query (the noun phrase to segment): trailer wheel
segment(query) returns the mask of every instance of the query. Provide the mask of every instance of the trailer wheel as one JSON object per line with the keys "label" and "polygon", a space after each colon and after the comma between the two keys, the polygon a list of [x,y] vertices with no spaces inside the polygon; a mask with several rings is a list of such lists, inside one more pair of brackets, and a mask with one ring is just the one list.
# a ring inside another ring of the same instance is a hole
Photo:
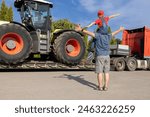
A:
{"label": "trailer wheel", "polygon": [[147,62],[148,64],[148,68],[146,69],[150,70],[150,59],[148,59]]}
{"label": "trailer wheel", "polygon": [[57,60],[65,64],[70,65],[75,65],[79,63],[83,58],[85,53],[85,45],[83,39],[80,34],[77,33],[73,31],[68,31],[63,33],[58,36],[54,43],[54,52],[56,56]]}
{"label": "trailer wheel", "polygon": [[124,71],[125,67],[125,62],[124,58],[115,58],[114,60],[115,70],[118,71]]}
{"label": "trailer wheel", "polygon": [[1,29],[0,34],[0,58],[4,63],[9,64],[16,64],[22,62],[27,58],[28,58],[29,55],[31,51],[32,45],[32,40],[28,31],[22,27],[16,24],[14,24],[10,23],[10,24],[1,25],[0,28]]}
{"label": "trailer wheel", "polygon": [[129,71],[135,71],[137,67],[137,62],[135,58],[133,57],[129,57],[126,62],[126,69]]}

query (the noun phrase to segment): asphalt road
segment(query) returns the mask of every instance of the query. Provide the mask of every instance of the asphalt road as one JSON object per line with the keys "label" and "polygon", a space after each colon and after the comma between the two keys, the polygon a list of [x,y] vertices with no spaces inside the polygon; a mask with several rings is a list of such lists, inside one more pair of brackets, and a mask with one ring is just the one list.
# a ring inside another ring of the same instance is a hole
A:
{"label": "asphalt road", "polygon": [[35,72],[35,71],[26,72],[26,71],[22,72],[18,71],[12,72],[2,72],[1,70],[0,75],[0,99],[3,100],[8,100],[6,99],[13,100],[59,100],[73,100],[71,99],[80,100],[84,100],[82,99],[91,100],[97,100],[106,99],[104,100],[111,99],[111,100],[118,99],[126,99],[139,100],[143,99],[145,100],[150,99],[150,71],[146,71],[126,72],[110,72],[111,77],[109,90],[107,92],[101,91],[96,90],[97,83],[96,74],[92,71],[45,71],[47,72],[39,71]]}

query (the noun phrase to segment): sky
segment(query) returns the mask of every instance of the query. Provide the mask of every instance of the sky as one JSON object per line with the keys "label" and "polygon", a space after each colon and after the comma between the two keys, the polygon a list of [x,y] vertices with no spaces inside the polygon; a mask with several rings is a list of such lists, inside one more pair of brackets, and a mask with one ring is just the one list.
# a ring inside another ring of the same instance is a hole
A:
{"label": "sky", "polygon": [[[112,29],[112,31],[113,31],[117,30],[120,26],[124,26],[127,29],[131,29],[143,27],[145,26],[150,27],[150,0],[51,0],[49,1],[53,2],[54,6],[51,10],[52,14],[53,20],[57,20],[61,19],[66,18],[72,22],[78,24],[82,24],[80,25],[85,26],[94,21],[97,19],[97,11],[102,9],[103,10],[104,10],[106,16],[109,16],[116,13],[120,13],[121,15],[118,17],[114,18],[109,21],[109,25]],[[14,20],[16,21],[20,21],[20,17],[15,8],[13,8],[14,12]],[[10,5],[14,6],[13,5],[14,0],[5,0],[6,4],[10,6]],[[95,26],[91,28],[88,30],[93,31],[97,27]],[[116,37],[121,38],[121,34],[120,34]],[[3,0],[0,0],[0,4],[1,2]]]}

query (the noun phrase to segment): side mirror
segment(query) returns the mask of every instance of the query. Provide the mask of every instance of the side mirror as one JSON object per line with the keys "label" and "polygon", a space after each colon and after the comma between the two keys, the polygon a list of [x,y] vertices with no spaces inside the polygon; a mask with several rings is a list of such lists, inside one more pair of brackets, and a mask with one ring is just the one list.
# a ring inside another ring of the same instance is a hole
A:
{"label": "side mirror", "polygon": [[35,3],[34,8],[34,10],[38,10],[38,5],[39,4]]}
{"label": "side mirror", "polygon": [[50,8],[53,8],[53,4],[50,4]]}
{"label": "side mirror", "polygon": [[16,8],[21,8],[24,3],[24,1],[22,0],[15,0],[14,5]]}

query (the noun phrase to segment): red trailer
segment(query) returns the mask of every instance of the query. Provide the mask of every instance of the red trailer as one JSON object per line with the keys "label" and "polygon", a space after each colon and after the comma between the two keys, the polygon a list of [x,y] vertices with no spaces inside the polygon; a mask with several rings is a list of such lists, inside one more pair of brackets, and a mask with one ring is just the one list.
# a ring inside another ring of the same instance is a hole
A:
{"label": "red trailer", "polygon": [[135,29],[129,30],[125,30],[123,33],[122,43],[121,45],[113,46],[111,48],[111,64],[114,65],[115,69],[118,71],[123,71],[125,68],[130,71],[133,71],[137,69],[150,69],[150,29],[148,27],[144,27],[142,28]]}
{"label": "red trailer", "polygon": [[143,58],[148,59],[146,58],[150,58],[150,29],[146,27],[143,27],[143,28],[131,30],[125,30],[123,34],[123,38],[122,43],[124,45],[129,45],[130,49],[130,55],[133,56],[137,55],[139,57],[143,59]]}

